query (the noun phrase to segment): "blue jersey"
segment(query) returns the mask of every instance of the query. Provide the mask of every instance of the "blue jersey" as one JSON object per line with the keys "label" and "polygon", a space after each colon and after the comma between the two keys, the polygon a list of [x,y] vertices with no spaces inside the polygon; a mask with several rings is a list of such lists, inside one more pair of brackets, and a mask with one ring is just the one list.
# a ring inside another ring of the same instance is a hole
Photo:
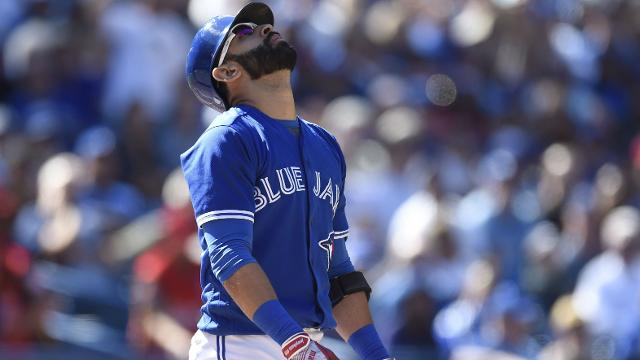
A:
{"label": "blue jersey", "polygon": [[189,188],[197,222],[200,228],[200,241],[203,251],[200,280],[203,291],[202,316],[198,324],[199,329],[218,335],[251,334],[262,334],[261,330],[243,314],[214,274],[209,259],[210,253],[201,227],[212,220],[218,225],[233,227],[239,220],[253,223],[252,255],[266,273],[281,303],[293,318],[303,327],[335,328],[329,296],[329,273],[334,239],[345,239],[349,230],[344,211],[344,183],[346,168],[343,155],[335,138],[321,127],[298,118],[299,136],[294,135],[287,127],[252,107],[241,105],[220,114],[207,129],[193,147],[181,155],[182,166]]}

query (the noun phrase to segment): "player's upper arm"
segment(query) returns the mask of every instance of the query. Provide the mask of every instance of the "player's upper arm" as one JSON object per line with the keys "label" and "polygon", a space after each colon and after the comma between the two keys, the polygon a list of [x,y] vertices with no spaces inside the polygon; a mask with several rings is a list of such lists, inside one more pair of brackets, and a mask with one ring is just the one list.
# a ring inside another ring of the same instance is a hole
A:
{"label": "player's upper arm", "polygon": [[253,195],[256,173],[256,161],[247,147],[244,140],[238,132],[229,126],[216,126],[207,130],[196,143],[193,147],[181,155],[181,163],[185,178],[188,185],[197,223],[200,227],[207,222],[215,220],[233,219],[253,221],[255,206]]}

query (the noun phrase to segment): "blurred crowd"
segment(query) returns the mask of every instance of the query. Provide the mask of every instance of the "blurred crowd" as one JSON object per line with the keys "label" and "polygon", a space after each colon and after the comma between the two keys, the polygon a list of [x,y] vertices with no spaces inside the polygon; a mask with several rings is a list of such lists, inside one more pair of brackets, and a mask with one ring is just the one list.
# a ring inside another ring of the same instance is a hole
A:
{"label": "blurred crowd", "polygon": [[[640,60],[640,0],[272,0],[277,27],[299,51],[293,86],[300,115],[329,129],[340,141],[348,163],[346,196],[350,231],[347,247],[355,266],[365,272],[374,290],[370,303],[379,333],[397,359],[640,359]],[[235,13],[243,4],[236,0],[1,0],[0,14],[0,359],[183,359],[199,313],[199,249],[194,218],[177,157],[195,141],[216,114],[198,103],[184,82],[184,60],[194,33],[211,15]]]}

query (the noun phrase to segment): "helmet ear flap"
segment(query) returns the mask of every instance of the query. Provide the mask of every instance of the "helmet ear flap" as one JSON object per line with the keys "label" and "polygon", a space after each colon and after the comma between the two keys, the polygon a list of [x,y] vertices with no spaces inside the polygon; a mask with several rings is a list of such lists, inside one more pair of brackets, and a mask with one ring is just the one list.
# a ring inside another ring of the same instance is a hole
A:
{"label": "helmet ear flap", "polygon": [[217,90],[225,108],[226,109],[230,108],[231,106],[229,98],[229,91],[228,86],[224,83],[217,83]]}
{"label": "helmet ear flap", "polygon": [[214,59],[218,53],[234,20],[233,16],[217,16],[208,21],[195,35],[188,53],[185,70],[188,84],[190,88],[198,100],[205,105],[210,107],[217,111],[222,112],[226,111],[227,107],[224,101],[218,92],[211,73],[212,65]]}

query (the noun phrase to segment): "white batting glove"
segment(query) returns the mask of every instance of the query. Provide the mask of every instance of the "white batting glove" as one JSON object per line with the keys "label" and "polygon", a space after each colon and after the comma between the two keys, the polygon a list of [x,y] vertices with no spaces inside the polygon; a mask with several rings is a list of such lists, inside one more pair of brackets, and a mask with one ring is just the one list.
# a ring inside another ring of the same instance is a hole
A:
{"label": "white batting glove", "polygon": [[304,333],[299,333],[292,336],[282,344],[282,350],[284,357],[288,360],[339,360],[337,356],[332,351],[316,342],[312,340],[309,335],[303,332]]}

